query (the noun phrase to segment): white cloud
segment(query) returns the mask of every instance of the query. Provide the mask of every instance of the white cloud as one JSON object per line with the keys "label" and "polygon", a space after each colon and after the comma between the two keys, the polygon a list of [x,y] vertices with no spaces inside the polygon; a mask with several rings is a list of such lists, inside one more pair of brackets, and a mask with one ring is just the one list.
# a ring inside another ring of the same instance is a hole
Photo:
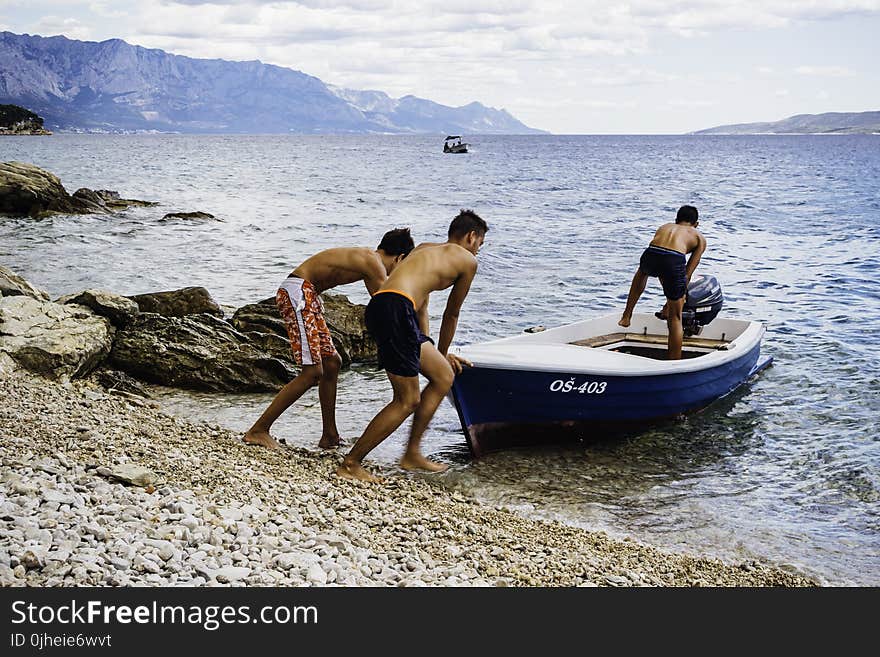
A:
{"label": "white cloud", "polygon": [[847,68],[838,66],[800,66],[794,69],[797,74],[809,76],[832,77],[852,77],[856,74]]}
{"label": "white cloud", "polygon": [[692,108],[701,108],[710,107],[718,105],[718,101],[705,99],[669,99],[666,104],[673,107]]}
{"label": "white cloud", "polygon": [[91,28],[83,24],[77,19],[51,15],[41,18],[35,25],[36,32],[42,35],[64,35],[72,39],[87,40],[91,39],[93,35]]}

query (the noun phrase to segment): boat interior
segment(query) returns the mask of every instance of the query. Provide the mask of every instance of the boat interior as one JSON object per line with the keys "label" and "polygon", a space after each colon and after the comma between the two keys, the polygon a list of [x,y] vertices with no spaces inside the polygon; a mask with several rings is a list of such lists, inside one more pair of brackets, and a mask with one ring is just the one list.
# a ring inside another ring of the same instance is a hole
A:
{"label": "boat interior", "polygon": [[[622,353],[660,360],[665,360],[667,353],[667,336],[658,334],[617,332],[609,334],[596,336],[585,339],[573,341],[568,344]],[[695,358],[719,350],[726,350],[730,341],[723,339],[712,339],[693,336],[684,338],[682,344],[682,358]]]}

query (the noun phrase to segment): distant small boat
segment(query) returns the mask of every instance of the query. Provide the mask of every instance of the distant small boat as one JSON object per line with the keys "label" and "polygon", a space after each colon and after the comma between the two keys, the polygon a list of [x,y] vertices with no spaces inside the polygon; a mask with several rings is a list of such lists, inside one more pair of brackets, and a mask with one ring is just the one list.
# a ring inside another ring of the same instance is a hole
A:
{"label": "distant small boat", "polygon": [[457,135],[453,135],[451,136],[447,136],[444,142],[443,153],[467,153],[469,144],[461,142],[462,137]]}
{"label": "distant small boat", "polygon": [[618,327],[619,313],[545,330],[540,328],[520,335],[459,348],[457,353],[474,363],[455,378],[451,393],[468,445],[475,456],[516,445],[558,442],[561,438],[589,436],[605,428],[651,423],[699,410],[733,391],[773,361],[759,352],[765,327],[755,320],[715,319],[722,302],[720,288],[713,277],[695,277],[689,288],[688,304],[694,316],[686,320],[682,360],[666,361],[667,323],[650,314],[634,314],[629,329]]}

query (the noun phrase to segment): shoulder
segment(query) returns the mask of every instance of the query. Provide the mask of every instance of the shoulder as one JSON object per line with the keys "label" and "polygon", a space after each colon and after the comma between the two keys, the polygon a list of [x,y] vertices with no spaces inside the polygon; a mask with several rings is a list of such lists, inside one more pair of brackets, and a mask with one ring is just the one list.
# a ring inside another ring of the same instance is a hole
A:
{"label": "shoulder", "polygon": [[364,272],[371,272],[380,268],[385,270],[379,255],[375,250],[368,247],[357,247],[352,250],[351,257],[351,261],[360,267]]}

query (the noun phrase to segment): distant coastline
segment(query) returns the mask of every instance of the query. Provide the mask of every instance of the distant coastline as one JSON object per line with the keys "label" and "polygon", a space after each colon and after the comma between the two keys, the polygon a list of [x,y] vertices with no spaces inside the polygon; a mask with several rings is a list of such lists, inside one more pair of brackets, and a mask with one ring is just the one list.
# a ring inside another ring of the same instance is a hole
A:
{"label": "distant coastline", "polygon": [[788,135],[821,134],[839,135],[844,134],[880,134],[880,111],[865,111],[867,112],[849,113],[834,112],[819,114],[802,114],[793,116],[774,122],[762,122],[724,125],[687,133],[693,135],[705,135],[709,134],[722,135]]}

